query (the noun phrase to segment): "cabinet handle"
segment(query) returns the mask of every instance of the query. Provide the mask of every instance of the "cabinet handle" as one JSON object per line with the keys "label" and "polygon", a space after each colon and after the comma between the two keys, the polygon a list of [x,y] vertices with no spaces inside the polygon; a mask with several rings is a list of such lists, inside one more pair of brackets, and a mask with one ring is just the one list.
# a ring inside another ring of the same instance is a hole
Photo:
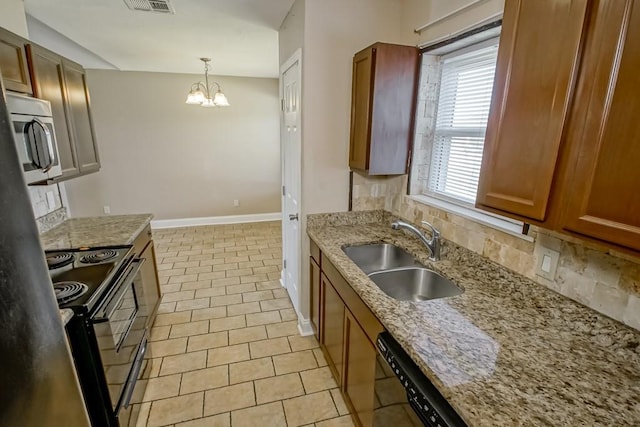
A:
{"label": "cabinet handle", "polygon": [[298,221],[298,216],[297,212],[296,214],[289,214],[289,220],[293,221],[295,221],[293,220]]}

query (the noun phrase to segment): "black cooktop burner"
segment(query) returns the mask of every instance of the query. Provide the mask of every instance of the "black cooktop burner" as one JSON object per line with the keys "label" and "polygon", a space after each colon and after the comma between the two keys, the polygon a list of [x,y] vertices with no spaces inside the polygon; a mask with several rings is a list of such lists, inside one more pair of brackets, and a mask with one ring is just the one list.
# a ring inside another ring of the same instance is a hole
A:
{"label": "black cooktop burner", "polygon": [[79,297],[88,291],[88,286],[84,284],[79,282],[69,281],[59,282],[53,285],[57,300],[59,304],[63,304],[73,300]]}
{"label": "black cooktop burner", "polygon": [[75,258],[73,254],[69,252],[62,252],[60,253],[50,254],[46,256],[46,259],[49,270],[60,268],[69,264],[73,262]]}
{"label": "black cooktop burner", "polygon": [[106,261],[116,257],[119,254],[115,250],[107,249],[103,249],[82,257],[80,260],[83,263],[88,263],[92,264]]}

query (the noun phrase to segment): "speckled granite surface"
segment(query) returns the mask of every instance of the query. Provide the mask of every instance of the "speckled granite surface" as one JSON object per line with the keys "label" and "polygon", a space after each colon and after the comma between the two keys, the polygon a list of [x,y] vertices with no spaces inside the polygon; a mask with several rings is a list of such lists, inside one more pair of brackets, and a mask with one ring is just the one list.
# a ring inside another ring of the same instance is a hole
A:
{"label": "speckled granite surface", "polygon": [[[441,262],[429,262],[427,253],[415,237],[390,228],[391,216],[384,211],[308,216],[307,232],[387,329],[393,335],[469,426],[640,426],[640,333],[590,310],[480,256],[448,242],[443,243]],[[466,290],[461,296],[417,303],[396,301],[385,294],[342,252],[342,246],[383,241],[396,244],[406,249],[426,265],[452,280]]]}
{"label": "speckled granite surface", "polygon": [[136,215],[114,215],[110,216],[68,219],[56,227],[40,235],[41,242],[45,250],[76,248],[81,246],[93,247],[132,244],[137,236],[150,222],[152,218],[152,214],[140,214]]}
{"label": "speckled granite surface", "polygon": [[62,320],[63,325],[66,326],[66,325],[71,319],[74,315],[74,312],[70,309],[59,309]]}

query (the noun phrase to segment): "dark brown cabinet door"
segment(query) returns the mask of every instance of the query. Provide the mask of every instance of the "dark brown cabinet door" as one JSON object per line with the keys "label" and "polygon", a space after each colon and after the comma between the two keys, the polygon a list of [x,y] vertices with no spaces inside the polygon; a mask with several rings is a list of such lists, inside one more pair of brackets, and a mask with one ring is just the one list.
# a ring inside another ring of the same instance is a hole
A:
{"label": "dark brown cabinet door", "polygon": [[377,43],[354,55],[353,63],[351,124],[349,166],[353,169],[373,175],[390,175],[406,173],[414,120],[416,88],[418,68],[418,52],[416,47]]}
{"label": "dark brown cabinet door", "polygon": [[310,285],[311,295],[310,308],[312,325],[316,337],[319,341],[321,335],[320,320],[321,315],[320,313],[322,304],[320,298],[322,294],[321,287],[321,276],[320,267],[312,257],[310,257]]}
{"label": "dark brown cabinet door", "polygon": [[25,46],[26,41],[20,37],[6,30],[0,28],[0,71],[6,89],[13,91],[32,94],[32,89]]}
{"label": "dark brown cabinet door", "polygon": [[323,274],[321,277],[323,294],[322,299],[323,303],[322,316],[322,327],[321,342],[326,352],[329,366],[338,383],[342,377],[344,325],[344,317],[345,307],[342,300],[329,281]]}
{"label": "dark brown cabinet door", "polygon": [[345,310],[345,338],[344,361],[344,377],[342,387],[354,410],[356,415],[362,426],[371,426],[373,422],[375,383],[375,369],[377,352],[374,346],[349,310]]}
{"label": "dark brown cabinet door", "polygon": [[559,1],[555,0],[509,0],[505,5],[492,102],[487,130],[476,206],[519,218],[541,221],[546,219],[548,201],[550,196],[576,76],[588,0]]}
{"label": "dark brown cabinet door", "polygon": [[72,131],[73,124],[67,111],[68,102],[66,98],[65,80],[62,63],[63,59],[58,55],[35,45],[28,45],[27,50],[29,55],[31,74],[33,82],[34,96],[50,102],[53,116],[56,140],[63,174],[63,178],[79,175],[79,171]]}
{"label": "dark brown cabinet door", "polygon": [[367,170],[369,162],[370,132],[370,102],[372,87],[372,74],[373,62],[375,55],[375,49],[371,48],[360,52],[356,54],[353,61],[352,92],[351,121],[351,136],[349,165],[352,169],[363,170]]}
{"label": "dark brown cabinet door", "polygon": [[63,64],[69,108],[70,113],[74,124],[76,149],[78,163],[81,175],[99,170],[100,166],[98,151],[90,108],[90,101],[85,76],[85,72],[82,66],[71,62],[67,60],[63,60]]}
{"label": "dark brown cabinet door", "polygon": [[565,229],[640,251],[640,192],[638,188],[640,181],[640,65],[640,3],[630,0],[603,0],[596,3],[586,42],[580,79],[577,90],[574,112],[568,134],[569,160],[563,187],[566,206],[563,217],[563,225]]}

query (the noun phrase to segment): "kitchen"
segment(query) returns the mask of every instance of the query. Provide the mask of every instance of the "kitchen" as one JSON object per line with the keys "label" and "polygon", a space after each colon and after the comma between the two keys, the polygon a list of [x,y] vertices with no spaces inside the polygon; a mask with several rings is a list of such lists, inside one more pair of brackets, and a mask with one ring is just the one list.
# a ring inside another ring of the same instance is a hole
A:
{"label": "kitchen", "polygon": [[[311,257],[310,242],[305,231],[311,229],[306,223],[308,214],[347,211],[349,201],[349,171],[347,159],[350,122],[351,61],[355,53],[376,41],[393,42],[406,45],[423,45],[457,31],[496,19],[502,11],[502,2],[480,2],[425,29],[419,36],[413,30],[446,15],[470,2],[457,2],[453,5],[434,2],[425,5],[420,2],[375,2],[375,6],[363,7],[361,3],[336,4],[296,1],[279,29],[280,63],[284,62],[300,46],[303,50],[302,85],[302,108],[305,117],[304,125],[301,129],[303,144],[301,175],[302,201],[300,215],[302,260]],[[529,279],[526,286],[535,286],[534,281],[631,327],[627,328],[604,317],[598,317],[598,325],[606,325],[605,331],[615,330],[616,334],[594,333],[593,339],[624,353],[631,372],[637,372],[637,350],[633,351],[634,332],[638,327],[638,275],[637,258],[632,250],[624,250],[625,244],[614,246],[598,244],[592,240],[563,234],[533,225],[527,236],[497,231],[481,222],[420,203],[418,198],[406,195],[407,179],[402,176],[378,177],[355,173],[353,177],[352,201],[354,209],[384,209],[417,225],[422,220],[430,220],[441,232],[444,239],[477,253]],[[117,162],[127,160],[117,156],[127,147],[116,140],[124,137],[105,123],[123,120],[116,115],[102,119],[98,113],[107,113],[106,105],[98,103],[98,98],[106,99],[109,91],[122,86],[126,94],[127,86],[115,83],[117,77],[108,76],[105,71],[89,71],[88,75],[103,171],[68,181],[67,197],[72,217],[104,215],[105,204],[100,193],[108,194],[108,200],[114,199],[112,182],[118,173]],[[183,212],[170,212],[160,205],[182,206],[182,199],[167,204],[168,197],[160,192],[140,201],[130,196],[114,209],[114,213],[138,213],[151,211],[155,214],[167,212],[159,221],[188,217]],[[312,312],[310,289],[306,283],[310,274],[308,262],[302,261],[301,266],[300,311],[304,319],[310,319]],[[352,280],[358,280],[358,272],[354,278],[340,262],[346,261],[333,253],[328,241],[316,241],[322,250],[317,261],[322,261],[325,255],[336,267],[342,276],[357,290]],[[279,196],[275,205],[261,206],[255,212],[236,210],[215,212],[212,208],[200,213],[192,209],[191,217],[262,213],[279,210]],[[329,419],[345,418],[346,413],[339,410],[340,393],[334,393],[335,383],[330,392],[317,391],[318,399],[327,397],[333,408],[334,417],[311,419],[307,423]],[[301,344],[289,338],[288,348],[312,352],[315,369],[321,369],[327,362],[321,352],[314,352],[318,344]],[[549,279],[536,274],[537,262],[543,261],[557,265],[556,274]],[[153,233],[159,252],[163,245],[168,246],[167,238],[187,239],[187,235],[169,237],[172,232],[159,230]],[[387,329],[393,330],[392,322],[375,308],[375,302],[359,295]],[[467,411],[468,407],[458,401],[445,386],[447,397],[458,411]],[[485,424],[464,412],[467,425],[493,425],[490,418],[485,418]],[[105,78],[101,95],[98,84],[95,91],[91,84],[92,72],[96,79]],[[420,248],[407,248],[424,263],[429,263]],[[191,76],[180,90],[178,97],[184,97],[189,86],[197,77]],[[233,107],[235,98],[221,76],[220,81]],[[633,419],[620,418],[610,425],[633,424]],[[277,127],[277,89],[273,88],[274,113]],[[561,312],[568,309],[561,300],[551,299]],[[630,396],[629,407],[637,409],[637,393]],[[292,402],[279,407],[289,418]],[[541,425],[541,421],[522,420],[521,425]],[[226,196],[224,202],[214,204],[233,207],[229,201],[235,197]],[[280,320],[291,322],[287,312],[280,312]],[[240,210],[252,198],[242,196]],[[235,414],[240,414],[243,409],[231,409],[231,421]],[[120,189],[125,182],[124,178],[137,178],[136,174],[122,177]],[[276,143],[275,164],[280,154],[276,136]],[[299,381],[307,388],[305,377],[301,372]],[[462,296],[473,294],[471,284]],[[204,188],[193,191],[200,195],[208,193]],[[208,120],[197,111],[197,121]],[[296,399],[291,394],[287,394],[284,402]],[[163,256],[158,261],[160,277],[163,261]],[[619,401],[614,399],[612,405],[617,411]],[[103,144],[102,136],[106,134],[109,143]],[[322,240],[312,226],[315,239]],[[459,277],[448,277],[464,285]],[[167,424],[188,421],[180,418]],[[625,354],[625,342],[632,350]],[[109,176],[108,171],[112,178],[103,181],[102,175]],[[279,194],[279,178],[274,190]],[[226,110],[220,109],[214,113],[226,114]],[[153,87],[143,92],[152,95]],[[115,145],[113,154],[109,152],[111,144]],[[401,234],[394,234],[393,239],[400,239]],[[369,345],[376,341],[369,335]],[[355,309],[350,306],[351,314],[356,315]],[[135,83],[144,84],[144,79],[140,79]],[[213,415],[220,422],[224,418]],[[402,340],[396,330],[395,337]],[[607,425],[599,421],[592,424]],[[150,173],[156,171],[149,165]],[[41,198],[46,202],[46,192]],[[213,74],[217,67],[214,60]],[[564,417],[564,424],[571,425]],[[261,406],[277,406],[270,403]],[[154,404],[148,404],[152,412]],[[299,386],[285,387],[290,390]],[[272,293],[282,289],[271,289]],[[405,246],[412,242],[403,241]],[[484,201],[491,208],[491,202]],[[332,67],[336,63],[342,67]]]}

